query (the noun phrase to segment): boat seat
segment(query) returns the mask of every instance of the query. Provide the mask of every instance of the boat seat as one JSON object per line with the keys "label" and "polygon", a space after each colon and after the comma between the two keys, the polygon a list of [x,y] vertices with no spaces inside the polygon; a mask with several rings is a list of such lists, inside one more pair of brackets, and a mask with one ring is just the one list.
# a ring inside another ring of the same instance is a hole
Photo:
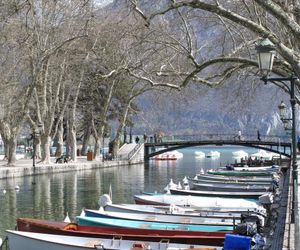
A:
{"label": "boat seat", "polygon": [[148,246],[149,248],[149,243],[143,242],[135,242],[132,246],[131,250],[144,250],[149,249]]}
{"label": "boat seat", "polygon": [[90,247],[101,246],[102,243],[101,240],[90,240],[92,241],[89,241],[83,245],[86,247]]}

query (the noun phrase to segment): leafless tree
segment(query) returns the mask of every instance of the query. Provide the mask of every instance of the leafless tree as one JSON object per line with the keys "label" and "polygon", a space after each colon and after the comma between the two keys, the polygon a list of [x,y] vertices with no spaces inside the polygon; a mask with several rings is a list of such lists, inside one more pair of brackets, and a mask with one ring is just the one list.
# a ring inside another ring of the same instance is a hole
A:
{"label": "leafless tree", "polygon": [[[153,30],[160,26],[165,31],[172,30],[172,33],[168,32],[170,39],[164,42],[158,41],[159,45],[163,45],[169,49],[172,56],[168,57],[158,65],[156,71],[149,72],[145,66],[143,70],[131,70],[132,74],[139,78],[149,82],[153,85],[158,84],[180,89],[192,82],[204,84],[212,87],[219,86],[234,75],[241,74],[257,74],[258,68],[254,47],[257,41],[266,36],[275,44],[278,55],[273,71],[276,75],[289,76],[293,74],[300,77],[299,50],[299,0],[284,1],[266,0],[247,0],[239,1],[213,0],[209,1],[193,0],[166,1],[162,4],[158,1],[152,1],[151,8],[138,0],[128,0],[128,2],[135,11],[136,15],[140,17],[149,28]],[[281,82],[272,82],[277,86],[288,92],[288,86]],[[190,66],[183,69],[182,64],[176,63],[176,58],[185,58],[185,65]],[[212,32],[201,41],[201,35],[207,27]],[[174,78],[181,79],[174,83]]]}

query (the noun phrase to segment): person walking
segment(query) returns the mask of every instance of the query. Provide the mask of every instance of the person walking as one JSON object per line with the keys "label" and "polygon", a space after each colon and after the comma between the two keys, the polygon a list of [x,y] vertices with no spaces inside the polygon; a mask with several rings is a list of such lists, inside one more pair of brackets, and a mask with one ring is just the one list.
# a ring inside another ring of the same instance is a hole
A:
{"label": "person walking", "polygon": [[239,130],[238,133],[238,140],[241,140],[242,136],[241,130]]}
{"label": "person walking", "polygon": [[138,135],[135,140],[136,144],[138,144],[140,139],[139,139]]}
{"label": "person walking", "polygon": [[257,137],[258,141],[261,141],[260,133],[258,129],[257,131]]}

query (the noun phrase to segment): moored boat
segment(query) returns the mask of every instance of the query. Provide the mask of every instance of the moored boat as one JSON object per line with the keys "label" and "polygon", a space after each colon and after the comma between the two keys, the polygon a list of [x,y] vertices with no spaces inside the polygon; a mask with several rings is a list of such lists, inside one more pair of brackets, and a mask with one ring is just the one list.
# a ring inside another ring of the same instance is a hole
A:
{"label": "moored boat", "polygon": [[225,210],[214,210],[202,208],[190,207],[183,207],[172,205],[159,206],[151,205],[147,205],[125,204],[107,204],[104,208],[105,211],[110,211],[126,213],[160,214],[175,215],[185,216],[192,217],[201,217],[231,219],[234,217],[236,218],[242,216],[240,211],[237,212]]}
{"label": "moored boat", "polygon": [[220,156],[220,152],[216,151],[208,151],[210,152],[206,153],[206,157],[209,158],[219,158]]}
{"label": "moored boat", "polygon": [[177,189],[171,188],[170,190],[171,194],[176,195],[187,195],[196,196],[215,197],[234,198],[248,198],[259,199],[257,198],[262,195],[267,191],[254,191],[248,190],[250,191],[232,191],[234,190],[228,191],[227,190],[221,191],[216,191],[196,190],[189,190]]}
{"label": "moored boat", "polygon": [[208,210],[215,211],[248,211],[265,211],[265,209],[261,206],[257,200],[250,199],[234,198],[207,197],[201,196],[174,195],[169,195],[165,194],[163,195],[135,195],[134,197],[136,204],[153,205],[169,205],[171,204],[190,207],[188,206],[196,207]]}
{"label": "moored boat", "polygon": [[201,177],[195,176],[194,178],[188,178],[189,182],[190,183],[195,184],[193,183],[211,184],[227,184],[241,186],[255,185],[256,186],[270,186],[272,182],[273,181],[255,181],[255,180],[247,182],[242,180],[240,180],[237,178],[236,180],[225,178],[213,179],[205,178],[201,179]]}
{"label": "moored boat", "polygon": [[75,223],[68,223],[27,218],[17,218],[17,226],[18,230],[22,231],[43,233],[65,235],[69,235],[85,237],[104,238],[122,237],[122,239],[130,240],[149,241],[161,241],[162,239],[166,239],[173,243],[192,244],[198,244],[222,246],[225,236],[225,232],[202,232],[194,231],[172,230],[161,230],[141,229],[127,228],[82,226]]}
{"label": "moored boat", "polygon": [[88,226],[96,226],[113,227],[117,227],[141,229],[167,230],[171,230],[194,231],[211,232],[215,232],[222,231],[220,232],[228,231],[232,231],[234,226],[218,225],[204,225],[182,224],[176,223],[160,222],[156,222],[129,220],[119,219],[105,218],[95,217],[77,216],[76,219],[79,225]]}
{"label": "moored boat", "polygon": [[211,191],[221,191],[232,192],[230,191],[237,192],[266,192],[270,190],[272,188],[271,185],[259,185],[245,183],[243,184],[236,183],[234,184],[218,183],[209,183],[193,182],[192,186],[194,190]]}
{"label": "moored boat", "polygon": [[274,176],[277,176],[279,179],[279,177],[276,172],[272,175],[268,176],[225,176],[221,175],[205,174],[197,174],[194,179],[197,180],[201,181],[204,180],[210,180],[219,181],[219,180],[223,181],[225,180],[229,182],[248,182],[246,183],[255,182],[260,182],[267,183],[265,182],[271,183]]}
{"label": "moored boat", "polygon": [[207,173],[213,175],[231,176],[270,176],[275,172],[273,171],[250,171],[244,170],[244,171],[226,170],[208,170]]}
{"label": "moored boat", "polygon": [[250,167],[246,165],[242,167],[235,167],[230,165],[228,166],[223,167],[216,169],[218,170],[235,171],[245,171],[254,172],[267,171],[276,172],[280,170],[280,167],[278,165],[264,166],[254,167]]}
{"label": "moored boat", "polygon": [[201,151],[195,151],[195,157],[198,158],[205,158],[205,153]]}
{"label": "moored boat", "polygon": [[216,225],[231,226],[239,222],[240,218],[235,217],[229,218],[221,218],[203,217],[175,215],[161,214],[133,213],[115,212],[100,210],[96,210],[84,209],[85,216],[90,217],[110,218],[130,220],[145,221],[150,222],[173,223],[180,224],[203,225]]}
{"label": "moored boat", "polygon": [[232,156],[236,158],[244,158],[248,157],[248,153],[242,150],[240,150],[232,152]]}
{"label": "moored boat", "polygon": [[97,238],[83,237],[60,235],[17,231],[7,230],[9,245],[10,250],[38,250],[42,249],[61,250],[87,250],[91,249],[108,250],[124,250],[141,249],[139,250],[147,249],[160,250],[201,249],[218,249],[214,247],[196,245],[179,244],[171,243],[168,241],[153,242],[145,241],[138,241],[124,240],[120,238],[104,239],[106,238]]}

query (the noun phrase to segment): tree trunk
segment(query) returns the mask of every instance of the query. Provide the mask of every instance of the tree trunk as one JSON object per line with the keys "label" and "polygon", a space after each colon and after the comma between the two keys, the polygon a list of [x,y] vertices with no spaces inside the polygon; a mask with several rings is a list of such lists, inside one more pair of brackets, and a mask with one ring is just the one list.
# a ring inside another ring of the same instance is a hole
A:
{"label": "tree trunk", "polygon": [[90,135],[90,130],[88,126],[85,130],[83,137],[83,139],[81,151],[81,155],[86,155],[87,153],[87,143],[89,139]]}
{"label": "tree trunk", "polygon": [[52,138],[49,136],[42,136],[41,138],[42,144],[41,142],[42,148],[42,161],[45,163],[49,164],[50,162],[50,149]]}
{"label": "tree trunk", "polygon": [[11,137],[8,141],[8,165],[14,165],[16,161],[16,151],[17,141],[17,137],[15,136],[11,136]]}
{"label": "tree trunk", "polygon": [[77,145],[76,134],[76,130],[74,129],[75,125],[71,126],[69,135],[69,139],[71,150],[71,158],[73,162],[77,162]]}
{"label": "tree trunk", "polygon": [[64,145],[63,140],[63,123],[61,122],[60,121],[59,126],[57,132],[56,138],[57,138],[56,152],[55,155],[56,157],[60,157],[63,153],[63,143]]}
{"label": "tree trunk", "polygon": [[36,136],[34,144],[36,145],[34,145],[35,147],[35,155],[36,159],[41,159],[41,142],[40,137]]}
{"label": "tree trunk", "polygon": [[128,114],[131,102],[132,102],[132,99],[129,99],[122,112],[121,118],[120,120],[119,127],[118,127],[115,139],[113,149],[113,156],[116,157],[119,149],[120,148],[120,144],[122,133],[124,129],[125,124],[127,119]]}
{"label": "tree trunk", "polygon": [[97,136],[95,136],[95,140],[94,151],[95,159],[99,159],[100,157],[100,152],[101,142],[101,138],[100,138]]}

